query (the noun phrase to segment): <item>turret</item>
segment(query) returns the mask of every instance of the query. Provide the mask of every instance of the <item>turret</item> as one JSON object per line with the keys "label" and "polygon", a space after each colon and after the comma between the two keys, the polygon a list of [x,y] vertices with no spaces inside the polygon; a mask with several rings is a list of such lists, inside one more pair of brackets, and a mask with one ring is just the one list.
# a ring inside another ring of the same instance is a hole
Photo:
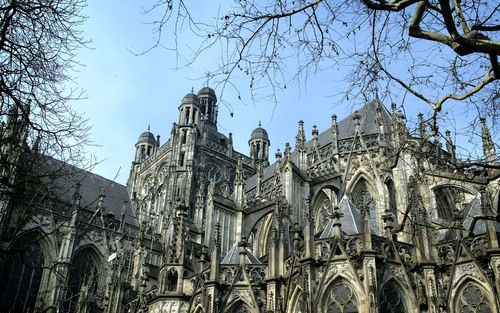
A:
{"label": "turret", "polygon": [[254,165],[261,163],[265,167],[269,166],[269,160],[268,162],[269,155],[269,151],[270,141],[266,130],[261,127],[261,123],[259,121],[258,127],[252,131],[251,136],[249,141],[248,141],[250,149],[250,157],[253,161]]}
{"label": "turret", "polygon": [[296,165],[300,170],[305,172],[307,168],[307,152],[305,135],[304,128],[304,123],[301,119],[298,124],[298,129],[296,137],[295,153],[295,163]]}
{"label": "turret", "polygon": [[134,159],[135,163],[140,163],[146,159],[153,154],[154,151],[156,146],[156,142],[154,134],[150,132],[150,129],[148,125],[148,129],[140,135],[136,144],[135,143],[136,150],[135,157]]}
{"label": "turret", "polygon": [[200,120],[208,122],[214,125],[218,124],[217,123],[217,116],[218,112],[217,105],[217,98],[213,89],[209,87],[204,87],[198,91],[198,96],[201,113]]}
{"label": "turret", "polygon": [[195,95],[192,91],[183,98],[181,103],[179,107],[179,126],[186,126],[198,123],[199,119],[200,109],[199,99],[197,95]]}

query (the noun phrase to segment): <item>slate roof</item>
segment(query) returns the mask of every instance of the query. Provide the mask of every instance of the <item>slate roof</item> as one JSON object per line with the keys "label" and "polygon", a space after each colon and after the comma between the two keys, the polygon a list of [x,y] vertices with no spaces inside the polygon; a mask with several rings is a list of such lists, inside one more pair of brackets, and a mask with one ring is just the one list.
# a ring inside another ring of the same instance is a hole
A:
{"label": "slate roof", "polygon": [[[463,229],[462,232],[462,236],[466,237],[467,236],[474,217],[479,216],[484,216],[481,210],[481,195],[478,193],[474,199],[469,203],[467,207],[463,209],[464,217],[462,224]],[[474,235],[484,234],[487,230],[485,220],[478,220],[475,225],[473,231]],[[449,229],[444,237],[445,240],[449,240],[456,239],[456,231],[453,229]],[[496,232],[500,232],[500,223],[495,223]]]}
{"label": "slate roof", "polygon": [[127,201],[125,213],[125,223],[135,226],[138,226],[136,215],[132,208],[128,193],[126,186],[90,172],[49,157],[44,157],[43,162],[38,165],[38,174],[52,193],[54,198],[71,206],[73,200],[73,196],[78,182],[80,185],[81,207],[94,211],[96,209],[101,189],[104,190],[105,197],[103,203],[104,209],[104,215],[112,214],[116,220],[120,220],[124,201]]}
{"label": "slate roof", "polygon": [[[237,242],[233,244],[233,245],[221,262],[221,264],[231,265],[240,264],[240,247],[239,247]],[[245,260],[245,264],[261,264],[261,263],[253,254],[249,248],[245,248],[246,252]]]}
{"label": "slate roof", "polygon": [[[391,128],[391,115],[385,106],[377,99],[367,103],[356,111],[361,115],[360,126],[363,135],[377,134],[379,130],[376,120],[377,113],[376,108],[381,105],[383,122],[387,131],[390,132]],[[355,111],[348,116],[337,123],[338,135],[338,140],[348,139],[353,137],[354,127],[353,117],[355,113]],[[320,148],[321,148],[331,143],[332,136],[331,135],[331,127],[320,133],[318,137],[318,141]],[[275,171],[276,163],[274,163],[263,170],[262,183],[273,176]],[[256,174],[246,180],[245,189],[248,191],[256,187]],[[306,145],[308,148],[312,146],[312,140],[309,140]],[[296,154],[292,151],[292,158]]]}
{"label": "slate roof", "polygon": [[[339,203],[339,212],[343,216],[340,218],[341,228],[342,232],[348,235],[352,235],[359,234],[363,233],[363,220],[361,212],[347,196],[348,195],[344,195]],[[320,239],[324,239],[333,237],[333,226],[334,222],[333,219],[328,219],[327,225],[320,236]],[[372,226],[370,226],[371,233],[376,235],[376,233]]]}
{"label": "slate roof", "polygon": [[154,145],[156,141],[155,138],[154,134],[152,133],[148,130],[148,131],[143,132],[139,137],[137,141],[137,144],[144,142]]}

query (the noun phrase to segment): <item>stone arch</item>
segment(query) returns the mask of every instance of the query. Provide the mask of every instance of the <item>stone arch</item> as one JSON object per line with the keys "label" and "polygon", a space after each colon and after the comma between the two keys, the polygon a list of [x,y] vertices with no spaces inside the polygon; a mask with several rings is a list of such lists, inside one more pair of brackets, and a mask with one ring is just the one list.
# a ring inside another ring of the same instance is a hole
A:
{"label": "stone arch", "polygon": [[102,283],[101,280],[105,278],[102,272],[102,257],[97,249],[94,245],[90,244],[78,248],[73,254],[71,265],[68,274],[66,298],[63,304],[67,311],[72,311],[76,309],[79,297],[80,297],[82,287],[85,286],[88,292],[89,298],[86,302],[89,306],[88,310],[90,313],[98,311],[97,305],[92,300],[98,292],[99,288]]}
{"label": "stone arch", "polygon": [[415,306],[412,303],[413,299],[403,287],[401,283],[395,278],[391,278],[384,283],[379,290],[379,300],[380,312],[393,313],[408,313],[413,312],[412,308]]}
{"label": "stone arch", "polygon": [[361,296],[361,287],[357,288],[352,284],[350,279],[341,275],[337,275],[325,287],[319,303],[318,313],[354,313],[363,312],[362,302],[364,300]]}
{"label": "stone arch", "polygon": [[248,303],[242,299],[238,298],[233,301],[227,307],[224,311],[224,313],[256,313],[257,311],[252,309]]}
{"label": "stone arch", "polygon": [[169,165],[167,161],[162,161],[156,168],[156,176],[160,181],[160,183],[163,183],[163,179],[166,175],[168,172]]}
{"label": "stone arch", "polygon": [[142,195],[145,196],[149,195],[149,188],[154,187],[155,183],[155,179],[153,175],[150,173],[149,173],[142,179],[142,183],[143,189]]}
{"label": "stone arch", "polygon": [[452,312],[490,313],[497,312],[497,304],[495,300],[492,296],[494,293],[490,288],[469,275],[463,277],[456,285],[457,287],[453,293],[450,307]]}
{"label": "stone arch", "polygon": [[[103,264],[106,256],[108,255],[107,249],[106,242],[102,237],[103,235],[102,231],[97,231],[91,230],[89,236],[85,236],[75,245],[73,255],[78,252],[85,249],[90,249],[95,253],[93,255],[98,264]],[[96,236],[97,238],[93,237]]]}
{"label": "stone arch", "polygon": [[466,207],[465,203],[470,202],[480,193],[474,188],[466,184],[454,184],[447,182],[434,185],[430,188],[432,192],[435,210],[432,215],[435,217],[447,220],[452,219],[455,209],[462,210]]}
{"label": "stone arch", "polygon": [[332,186],[327,185],[318,190],[313,199],[312,204],[312,211],[314,222],[315,227],[314,232],[316,234],[320,232],[325,228],[327,221],[328,216],[331,212],[328,210],[332,210],[334,206],[338,204],[338,189]]}
{"label": "stone arch", "polygon": [[268,252],[268,245],[269,247],[271,236],[272,238],[273,222],[272,213],[270,213],[264,216],[261,218],[262,224],[260,232],[258,235],[258,239],[257,246],[258,257],[265,256]]}
{"label": "stone arch", "polygon": [[362,179],[363,179],[367,182],[371,192],[375,195],[377,195],[376,191],[376,187],[374,183],[375,179],[372,175],[364,170],[360,169],[356,171],[356,172],[352,177],[347,183],[345,187],[345,192],[349,194],[350,193],[352,193],[352,191],[356,184]]}
{"label": "stone arch", "polygon": [[172,292],[177,290],[178,280],[178,275],[179,277],[177,270],[173,268],[172,268],[167,272],[166,279],[166,291]]}
{"label": "stone arch", "polygon": [[2,283],[0,286],[0,311],[5,312],[33,312],[37,310],[38,303],[45,293],[43,290],[50,274],[49,267],[50,261],[50,253],[46,248],[49,242],[39,229],[33,229],[22,234],[15,239],[10,246],[5,261],[0,268],[0,279]]}
{"label": "stone arch", "polygon": [[287,313],[303,313],[307,312],[307,308],[300,308],[300,299],[303,294],[302,288],[298,285],[296,285],[289,299],[287,306]]}
{"label": "stone arch", "polygon": [[443,187],[452,187],[464,190],[472,194],[476,194],[480,191],[471,185],[467,183],[462,182],[458,182],[454,183],[447,180],[447,181],[438,182],[430,186],[431,190],[436,188]]}
{"label": "stone arch", "polygon": [[205,311],[205,310],[202,305],[203,304],[198,304],[192,312],[195,313],[204,313]]}
{"label": "stone arch", "polygon": [[43,265],[47,266],[51,263],[49,262],[57,258],[57,246],[56,239],[53,235],[45,233],[40,226],[24,231],[15,237],[18,238],[12,242],[14,243],[23,238],[29,238],[33,241],[38,241],[42,248],[43,252],[46,257],[46,261]]}

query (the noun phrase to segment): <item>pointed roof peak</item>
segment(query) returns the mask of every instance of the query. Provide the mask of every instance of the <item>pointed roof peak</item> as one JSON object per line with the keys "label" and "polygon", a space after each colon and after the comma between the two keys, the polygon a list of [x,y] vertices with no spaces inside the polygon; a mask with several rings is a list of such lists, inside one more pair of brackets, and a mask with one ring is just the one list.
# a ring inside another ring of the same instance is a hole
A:
{"label": "pointed roof peak", "polygon": [[261,262],[254,255],[248,247],[246,247],[240,246],[239,242],[235,242],[231,248],[224,257],[221,262],[221,264],[231,265],[235,265],[240,264],[240,251],[244,249],[245,257],[245,264],[261,264]]}

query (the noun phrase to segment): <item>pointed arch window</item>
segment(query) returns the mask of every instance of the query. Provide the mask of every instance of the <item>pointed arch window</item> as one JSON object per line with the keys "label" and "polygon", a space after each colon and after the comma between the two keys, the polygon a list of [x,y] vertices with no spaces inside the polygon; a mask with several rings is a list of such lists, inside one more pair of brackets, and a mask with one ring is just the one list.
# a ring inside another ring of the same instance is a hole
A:
{"label": "pointed arch window", "polygon": [[370,218],[370,226],[375,230],[377,230],[377,221],[376,206],[372,195],[369,191],[368,185],[365,179],[361,178],[357,183],[352,191],[352,195],[353,201],[356,207],[363,213],[365,209],[369,212]]}
{"label": "pointed arch window", "polygon": [[404,298],[401,292],[401,288],[396,284],[392,282],[387,282],[389,283],[385,284],[381,291],[380,302],[380,312],[395,313],[407,313],[404,303]]}
{"label": "pointed arch window", "polygon": [[249,313],[249,311],[245,305],[241,302],[237,304],[231,312],[234,313]]}
{"label": "pointed arch window", "polygon": [[339,280],[331,287],[327,304],[325,312],[330,313],[358,313],[358,303],[354,292],[350,286],[346,282]]}
{"label": "pointed arch window", "polygon": [[[79,298],[83,295],[87,297],[84,302],[87,306],[88,303],[88,313],[99,312],[98,303],[96,302],[98,291],[98,281],[100,276],[98,263],[98,257],[92,248],[86,248],[79,251],[73,256],[68,278],[67,294],[64,302],[64,306],[67,312],[72,312],[77,309]],[[85,289],[84,293],[81,291]]]}
{"label": "pointed arch window", "polygon": [[337,195],[335,190],[331,188],[323,188],[318,194],[314,201],[314,205],[313,209],[314,215],[315,234],[323,231],[328,221],[329,214],[333,212],[333,207],[338,203],[337,199]]}
{"label": "pointed arch window", "polygon": [[0,300],[0,312],[34,312],[40,285],[43,273],[44,255],[39,242],[31,242],[25,239],[17,242],[10,251],[11,254],[6,257],[3,269],[0,273]]}
{"label": "pointed arch window", "polygon": [[177,289],[178,278],[178,274],[176,270],[174,269],[172,269],[168,272],[167,277],[167,291],[176,291]]}
{"label": "pointed arch window", "polygon": [[483,289],[473,282],[469,281],[462,289],[458,296],[457,303],[456,312],[479,313],[493,313],[492,306],[490,302]]}

